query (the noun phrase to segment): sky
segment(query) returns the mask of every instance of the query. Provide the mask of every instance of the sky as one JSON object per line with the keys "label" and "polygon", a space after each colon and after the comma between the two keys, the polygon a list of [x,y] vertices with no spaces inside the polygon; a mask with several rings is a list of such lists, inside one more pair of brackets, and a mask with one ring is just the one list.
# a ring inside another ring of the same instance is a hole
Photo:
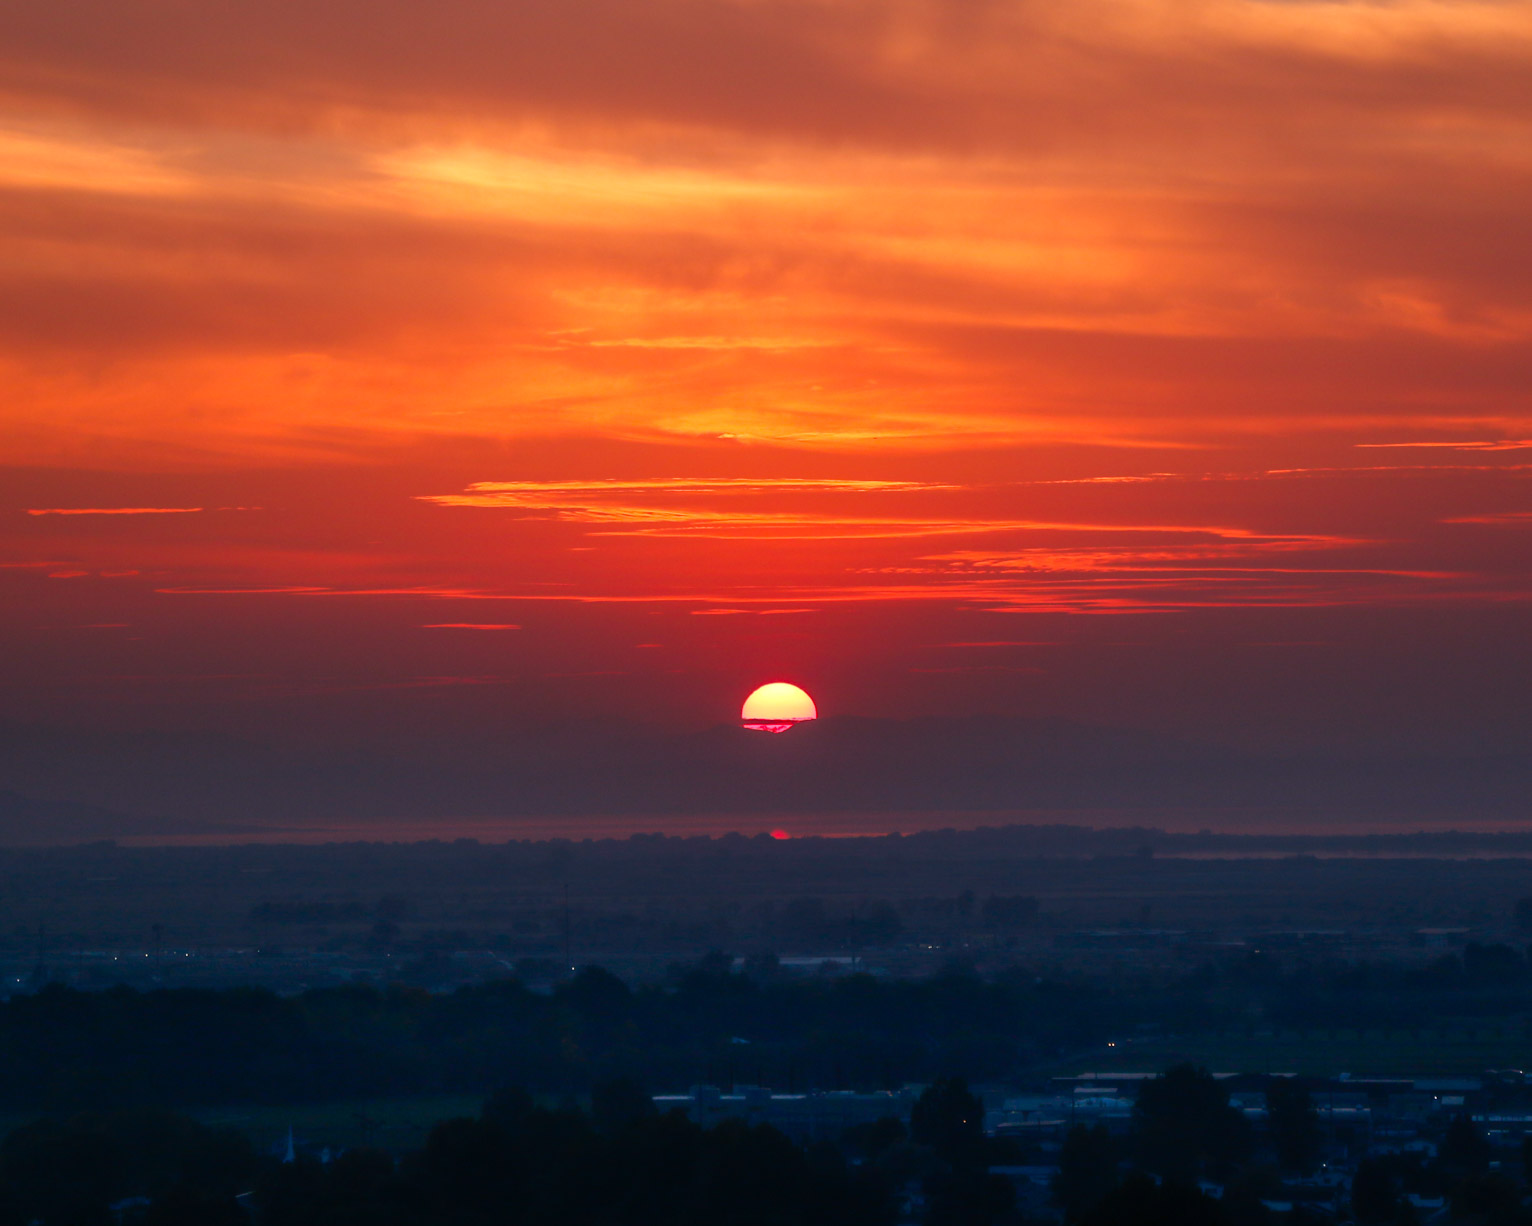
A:
{"label": "sky", "polygon": [[1532,732],[1532,484],[1532,7],[1524,3],[1033,0],[332,0],[328,3],[58,0],[8,6],[0,31],[0,721],[82,728],[212,730],[249,737],[376,745],[422,733],[495,738],[550,721],[612,718],[683,729],[726,722],[761,681],[802,684],[827,716],[1028,716],[1125,726],[1268,750],[1526,752]]}

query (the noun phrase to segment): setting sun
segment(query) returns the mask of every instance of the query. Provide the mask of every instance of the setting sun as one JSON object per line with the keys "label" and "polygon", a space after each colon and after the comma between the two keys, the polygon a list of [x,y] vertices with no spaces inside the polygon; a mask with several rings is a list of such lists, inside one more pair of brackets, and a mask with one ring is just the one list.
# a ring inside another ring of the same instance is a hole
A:
{"label": "setting sun", "polygon": [[746,699],[741,712],[742,725],[749,729],[778,733],[786,731],[798,723],[817,719],[817,709],[811,697],[801,687],[785,682],[772,682],[757,688]]}

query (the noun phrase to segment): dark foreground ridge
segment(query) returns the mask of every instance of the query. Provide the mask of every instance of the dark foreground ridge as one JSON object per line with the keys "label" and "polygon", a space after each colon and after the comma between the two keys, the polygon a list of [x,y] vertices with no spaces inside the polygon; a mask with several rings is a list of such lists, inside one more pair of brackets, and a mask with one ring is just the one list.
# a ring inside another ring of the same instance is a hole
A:
{"label": "dark foreground ridge", "polygon": [[1056,1084],[1052,1119],[1041,1095],[1007,1098],[997,1113],[959,1077],[882,1098],[888,1109],[810,1136],[750,1118],[748,1106],[704,1120],[702,1088],[681,1105],[621,1076],[598,1081],[586,1095],[555,1100],[516,1088],[492,1092],[477,1113],[442,1119],[415,1145],[319,1146],[291,1128],[265,1148],[247,1132],[144,1106],[37,1120],[12,1128],[0,1143],[0,1223],[57,1226],[134,1222],[149,1226],[329,1226],[336,1223],[425,1226],[610,1224],[614,1226],[897,1226],[1310,1226],[1337,1221],[1369,1226],[1416,1226],[1425,1221],[1481,1226],[1524,1226],[1532,1138],[1483,1125],[1525,1119],[1532,1096],[1519,1077],[1473,1083],[1470,1097],[1431,1095],[1428,1083],[1328,1081],[1282,1076],[1218,1077],[1190,1063],[1158,1074],[1099,1079],[1060,1119]]}
{"label": "dark foreground ridge", "polygon": [[597,966],[538,991],[510,978],[436,994],[403,985],[313,989],[288,997],[252,988],[77,991],[54,984],[0,1003],[0,1109],[28,1112],[131,1106],[202,1107],[224,1104],[335,1101],[375,1096],[485,1092],[485,1088],[515,1083],[545,1094],[578,1094],[611,1077],[633,1077],[672,1093],[698,1084],[746,1082],[785,1088],[888,1090],[945,1076],[1021,1084],[1062,1061],[1103,1060],[1135,1038],[1147,1050],[1283,1032],[1301,1035],[1372,1034],[1375,1045],[1418,1040],[1421,1050],[1489,1031],[1513,1046],[1532,1032],[1532,965],[1511,946],[1473,944],[1462,953],[1407,965],[1291,964],[1255,954],[1165,977],[1091,983],[1014,969],[986,979],[959,965],[922,980],[880,979],[864,974],[793,976],[768,955],[745,960],[740,970],[722,953],[673,968],[667,982],[633,987]]}

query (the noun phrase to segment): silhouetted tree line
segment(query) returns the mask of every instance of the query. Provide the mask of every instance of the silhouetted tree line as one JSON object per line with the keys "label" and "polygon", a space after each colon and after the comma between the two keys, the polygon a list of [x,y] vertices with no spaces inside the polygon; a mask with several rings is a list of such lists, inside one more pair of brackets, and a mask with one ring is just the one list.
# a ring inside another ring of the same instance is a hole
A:
{"label": "silhouetted tree line", "polygon": [[1289,1029],[1416,1027],[1498,1018],[1517,1027],[1532,1008],[1532,974],[1507,946],[1472,946],[1427,964],[1317,964],[1292,967],[1258,954],[1202,968],[1170,984],[1083,984],[1036,977],[1020,969],[985,980],[957,963],[928,980],[884,980],[861,974],[802,978],[782,975],[769,954],[745,958],[743,973],[722,953],[676,969],[668,983],[634,988],[595,966],[539,990],[510,978],[435,995],[413,987],[356,985],[312,990],[288,998],[255,989],[79,992],[56,985],[0,1003],[0,1108],[31,1110],[311,1101],[361,1095],[480,1091],[489,1085],[522,1084],[539,1093],[583,1092],[606,1076],[636,1075],[665,1088],[744,1081],[781,1088],[886,1088],[953,1075],[988,1081],[1017,1074],[1042,1059],[1082,1050],[1140,1028],[1179,1033],[1277,1026]]}
{"label": "silhouetted tree line", "polygon": [[982,1135],[982,1106],[961,1081],[936,1082],[919,1099],[909,1131],[894,1118],[849,1131],[840,1143],[797,1144],[770,1126],[731,1121],[704,1130],[677,1111],[661,1115],[638,1083],[620,1079],[597,1084],[587,1108],[542,1106],[520,1089],[493,1094],[479,1115],[437,1124],[420,1150],[399,1156],[375,1149],[356,1149],[325,1162],[300,1152],[294,1161],[257,1153],[242,1134],[208,1128],[175,1113],[138,1110],[42,1121],[13,1130],[0,1145],[0,1226],[103,1226],[112,1221],[157,1226],[491,1226],[891,1226],[909,1211],[935,1226],[987,1226],[1009,1216],[1014,1198],[1009,1182],[988,1172],[995,1144]]}
{"label": "silhouetted tree line", "polygon": [[[1129,1135],[1115,1136],[1103,1125],[1074,1127],[1065,1139],[1052,1196],[1070,1226],[1272,1226],[1336,1221],[1333,1203],[1292,1201],[1281,1177],[1311,1173],[1320,1159],[1322,1138],[1318,1114],[1305,1087],[1295,1078],[1270,1078],[1265,1091],[1266,1121],[1258,1130],[1231,1103],[1226,1088],[1205,1070],[1183,1064],[1142,1085]],[[1460,1115],[1449,1121],[1435,1157],[1415,1152],[1364,1157],[1354,1173],[1349,1204],[1340,1205],[1341,1218],[1365,1226],[1419,1226],[1435,1211],[1418,1209],[1409,1197],[1447,1200],[1448,1210],[1434,1219],[1481,1226],[1532,1226],[1527,1173],[1532,1170],[1532,1137],[1523,1142],[1520,1162],[1492,1162],[1493,1148],[1470,1116]],[[1292,1205],[1279,1214],[1267,1201]]]}
{"label": "silhouetted tree line", "polygon": [[1408,1197],[1448,1198],[1452,1220],[1484,1226],[1530,1226],[1532,1219],[1527,1175],[1532,1172],[1532,1138],[1523,1138],[1520,1151],[1520,1180],[1502,1150],[1496,1163],[1494,1150],[1473,1119],[1463,1113],[1449,1122],[1434,1160],[1415,1152],[1371,1156],[1361,1161],[1353,1180],[1352,1209],[1359,1226],[1417,1226],[1424,1216]]}
{"label": "silhouetted tree line", "polygon": [[721,955],[682,971],[673,984],[637,989],[594,966],[542,993],[507,979],[435,996],[418,988],[358,986],[317,989],[286,998],[258,989],[80,992],[56,985],[0,1003],[0,1107],[27,1110],[313,1101],[368,1095],[480,1091],[495,1085],[518,1084],[540,1093],[582,1092],[609,1076],[638,1075],[654,1086],[750,1082],[786,1088],[891,1087],[948,1074],[996,1078],[1042,1052],[1060,1050],[1100,1034],[1111,1011],[1098,990],[1020,977],[992,983],[958,970],[923,981],[883,981],[864,975],[800,981],[776,977],[758,960],[759,977],[733,973]]}
{"label": "silhouetted tree line", "polygon": [[1447,952],[1427,961],[1360,961],[1284,958],[1265,952],[1254,952],[1228,960],[1206,963],[1179,981],[1146,996],[1136,1018],[1187,1029],[1235,1029],[1274,1026],[1285,1029],[1415,1029],[1447,1022],[1523,1018],[1532,1008],[1532,960],[1508,945],[1469,942],[1461,952]]}
{"label": "silhouetted tree line", "polygon": [[[982,1104],[960,1079],[939,1079],[920,1094],[907,1127],[891,1118],[850,1128],[836,1141],[799,1145],[769,1126],[733,1120],[705,1130],[677,1111],[661,1115],[638,1082],[618,1077],[596,1083],[583,1107],[567,1097],[554,1107],[517,1088],[492,1094],[477,1117],[440,1122],[419,1150],[400,1155],[362,1147],[323,1161],[300,1151],[293,1162],[257,1152],[243,1134],[210,1128],[171,1112],[144,1108],[46,1119],[15,1128],[0,1143],[0,1226],[105,1226],[113,1222],[158,1226],[789,1226],[1022,1226],[1012,1183],[995,1169],[1020,1160],[1021,1143],[984,1136]],[[1300,1081],[1272,1077],[1266,1087],[1266,1123],[1256,1128],[1231,1103],[1225,1086],[1203,1069],[1183,1064],[1142,1085],[1129,1134],[1116,1136],[1101,1125],[1071,1129],[1059,1158],[1052,1198],[1069,1226],[1263,1226],[1335,1220],[1319,1205],[1280,1217],[1264,1202],[1284,1196],[1281,1177],[1313,1171],[1322,1150],[1318,1114]],[[1355,1173],[1348,1216],[1360,1226],[1413,1226],[1421,1219],[1409,1196],[1447,1197],[1452,1221],[1490,1226],[1529,1226],[1523,1173],[1532,1166],[1532,1140],[1523,1146],[1522,1163],[1492,1164],[1492,1148],[1470,1118],[1452,1119],[1434,1158],[1409,1153],[1366,1158]]]}

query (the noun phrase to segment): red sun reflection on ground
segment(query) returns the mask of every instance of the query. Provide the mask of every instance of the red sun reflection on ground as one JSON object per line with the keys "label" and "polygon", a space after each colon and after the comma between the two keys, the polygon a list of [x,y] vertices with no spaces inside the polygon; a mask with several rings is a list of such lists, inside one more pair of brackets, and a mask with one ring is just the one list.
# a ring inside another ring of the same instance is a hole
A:
{"label": "red sun reflection on ground", "polygon": [[774,733],[785,732],[798,723],[817,719],[817,710],[811,697],[800,687],[786,682],[772,682],[759,687],[749,695],[742,707],[741,721],[744,728]]}

